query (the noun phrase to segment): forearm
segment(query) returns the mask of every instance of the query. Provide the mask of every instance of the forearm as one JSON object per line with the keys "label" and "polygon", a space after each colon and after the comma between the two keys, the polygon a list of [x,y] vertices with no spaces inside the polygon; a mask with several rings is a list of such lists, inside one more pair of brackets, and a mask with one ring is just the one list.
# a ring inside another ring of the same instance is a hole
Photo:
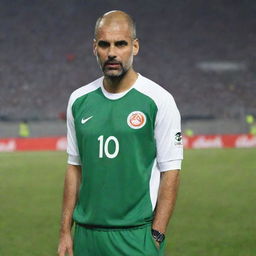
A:
{"label": "forearm", "polygon": [[177,170],[173,170],[169,171],[163,172],[161,174],[161,178],[158,196],[157,204],[154,218],[152,228],[162,233],[165,233],[168,223],[173,212],[176,200],[179,183],[179,171]]}
{"label": "forearm", "polygon": [[81,180],[81,167],[79,166],[72,165],[68,165],[65,178],[64,187],[63,197],[62,210],[62,217],[61,224],[60,233],[63,234],[70,232],[72,227],[72,217],[77,198],[78,194],[78,192]]}

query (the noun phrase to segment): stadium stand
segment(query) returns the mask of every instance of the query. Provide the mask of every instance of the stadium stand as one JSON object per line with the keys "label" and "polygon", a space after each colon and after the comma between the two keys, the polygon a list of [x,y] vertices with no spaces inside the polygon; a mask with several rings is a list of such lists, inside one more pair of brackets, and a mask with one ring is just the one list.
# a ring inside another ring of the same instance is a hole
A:
{"label": "stadium stand", "polygon": [[[141,41],[141,51],[135,62],[136,69],[142,74],[161,84],[174,95],[184,120],[189,120],[196,117],[209,119],[228,118],[240,118],[249,112],[256,115],[256,61],[256,21],[255,17],[256,5],[255,1],[184,1],[150,1],[146,6],[144,1],[126,1],[125,4],[118,1],[34,1],[16,0],[10,1],[2,0],[0,4],[1,14],[1,28],[0,41],[1,45],[0,66],[0,120],[20,120],[25,118],[29,120],[56,120],[65,111],[68,98],[73,90],[95,79],[101,74],[92,51],[93,28],[96,18],[103,13],[112,9],[122,9],[132,14],[137,22],[138,36]],[[217,62],[221,63],[227,61],[237,64],[242,69],[232,70],[203,70],[199,68],[201,62]]]}

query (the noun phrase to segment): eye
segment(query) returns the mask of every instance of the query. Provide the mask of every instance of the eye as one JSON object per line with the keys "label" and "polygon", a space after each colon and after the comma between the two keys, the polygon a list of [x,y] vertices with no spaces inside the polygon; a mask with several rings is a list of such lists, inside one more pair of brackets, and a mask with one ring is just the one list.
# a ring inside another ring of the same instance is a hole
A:
{"label": "eye", "polygon": [[99,41],[98,44],[99,47],[106,48],[110,46],[110,44],[108,42],[104,41]]}
{"label": "eye", "polygon": [[123,40],[119,41],[118,41],[114,44],[118,47],[123,47],[128,45],[127,41]]}

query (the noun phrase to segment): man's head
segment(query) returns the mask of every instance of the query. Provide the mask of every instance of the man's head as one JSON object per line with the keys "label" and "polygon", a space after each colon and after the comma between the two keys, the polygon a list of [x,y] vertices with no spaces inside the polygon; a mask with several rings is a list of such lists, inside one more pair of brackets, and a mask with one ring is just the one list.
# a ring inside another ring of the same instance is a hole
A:
{"label": "man's head", "polygon": [[121,11],[112,11],[105,14],[98,19],[96,23],[95,30],[94,49],[94,53],[101,68],[105,76],[111,78],[116,78],[121,77],[128,71],[132,68],[133,56],[137,55],[139,49],[139,45],[138,40],[136,37],[136,31],[135,24],[132,18],[127,14]]}

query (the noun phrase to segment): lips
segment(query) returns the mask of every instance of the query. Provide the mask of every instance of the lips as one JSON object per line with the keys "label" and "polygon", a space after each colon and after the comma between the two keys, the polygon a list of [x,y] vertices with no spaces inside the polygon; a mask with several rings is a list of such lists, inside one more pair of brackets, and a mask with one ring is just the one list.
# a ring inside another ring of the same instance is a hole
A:
{"label": "lips", "polygon": [[104,66],[104,67],[111,68],[119,68],[121,65],[121,63],[117,62],[106,62]]}

